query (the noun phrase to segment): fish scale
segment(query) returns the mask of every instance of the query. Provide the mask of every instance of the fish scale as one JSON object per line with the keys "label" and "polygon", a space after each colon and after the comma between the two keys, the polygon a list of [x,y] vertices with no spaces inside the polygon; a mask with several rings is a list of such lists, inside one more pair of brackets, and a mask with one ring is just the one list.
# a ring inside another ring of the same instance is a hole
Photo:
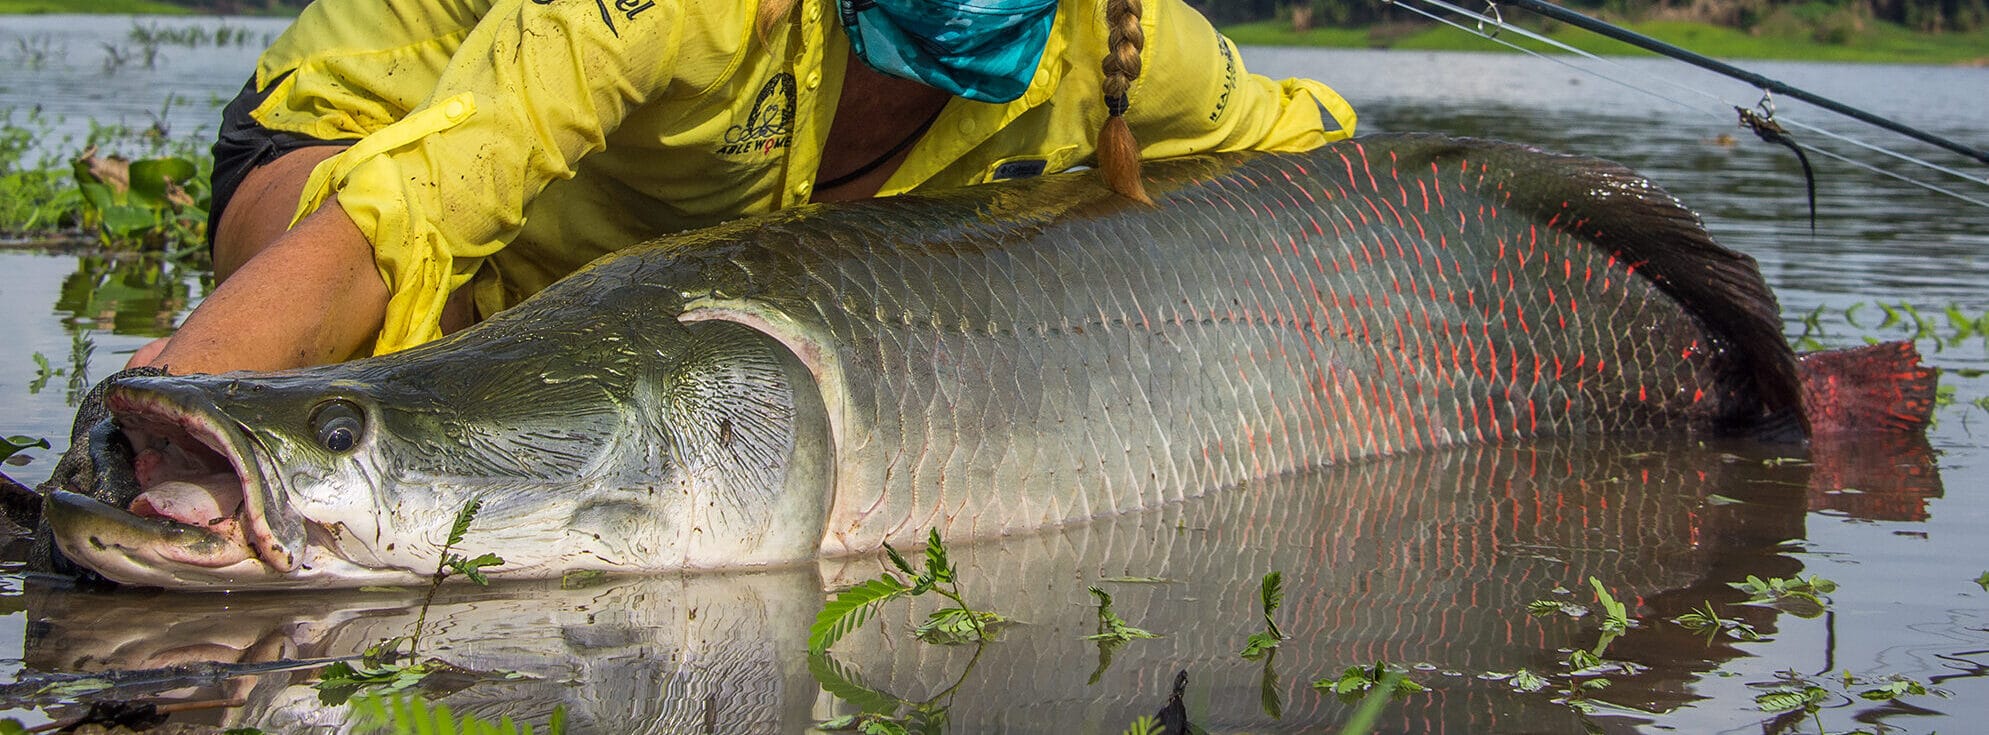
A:
{"label": "fish scale", "polygon": [[[932,525],[953,536],[1007,533],[1142,508],[1310,466],[1471,441],[1676,427],[1708,429],[1756,405],[1734,373],[1724,337],[1610,246],[1606,229],[1587,216],[1560,223],[1561,212],[1515,212],[1514,191],[1527,185],[1495,176],[1506,158],[1615,187],[1590,191],[1675,209],[1678,221],[1697,221],[1640,179],[1593,161],[1522,152],[1514,147],[1401,137],[1336,146],[1309,155],[1236,157],[1226,161],[1154,166],[1159,205],[1152,209],[1113,202],[1081,183],[880,201],[810,213],[748,231],[725,258],[750,263],[751,283],[727,283],[723,291],[807,317],[806,338],[835,347],[847,383],[822,387],[848,397],[827,551],[864,550],[886,539],[914,540]],[[1436,157],[1426,171],[1398,161]],[[827,243],[811,232],[848,233]]]}

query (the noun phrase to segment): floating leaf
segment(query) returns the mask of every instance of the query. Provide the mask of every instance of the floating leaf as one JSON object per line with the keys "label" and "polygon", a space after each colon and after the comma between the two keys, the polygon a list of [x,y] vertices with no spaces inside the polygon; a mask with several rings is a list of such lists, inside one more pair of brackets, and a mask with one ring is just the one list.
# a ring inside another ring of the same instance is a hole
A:
{"label": "floating leaf", "polygon": [[474,583],[483,586],[488,586],[488,580],[481,570],[486,567],[499,566],[505,563],[502,558],[493,553],[485,553],[474,558],[466,559],[459,555],[451,554],[446,557],[445,565],[450,569],[464,576]]}
{"label": "floating leaf", "polygon": [[6,460],[19,452],[31,449],[48,449],[52,447],[46,439],[31,437],[23,435],[13,435],[5,438],[0,444],[0,461]]}
{"label": "floating leaf", "polygon": [[1135,639],[1155,639],[1161,636],[1130,625],[1112,610],[1112,596],[1094,585],[1087,589],[1097,599],[1098,633],[1087,636],[1083,640],[1106,641],[1122,643]]}
{"label": "floating leaf", "polygon": [[1280,639],[1266,632],[1259,632],[1249,636],[1244,647],[1240,653],[1241,657],[1247,660],[1257,660],[1280,645]]}
{"label": "floating leaf", "polygon": [[823,609],[810,627],[809,648],[811,653],[822,653],[850,632],[867,622],[881,604],[910,593],[911,589],[895,576],[887,574],[838,593]]}
{"label": "floating leaf", "polygon": [[1985,591],[1989,591],[1989,571],[1985,571],[1974,581]]}
{"label": "floating leaf", "polygon": [[1546,679],[1526,669],[1522,668],[1514,672],[1508,683],[1515,689],[1524,692],[1535,692],[1547,687],[1549,683]]}
{"label": "floating leaf", "polygon": [[1762,711],[1772,713],[1806,709],[1819,705],[1828,696],[1828,692],[1822,688],[1814,685],[1808,685],[1801,688],[1784,688],[1758,695],[1755,699],[1757,705]]}
{"label": "floating leaf", "polygon": [[1010,619],[998,613],[990,611],[971,611],[957,607],[948,607],[930,613],[927,620],[914,628],[913,636],[924,642],[939,645],[959,645],[980,642],[984,634],[991,638],[998,630],[1012,624]]}

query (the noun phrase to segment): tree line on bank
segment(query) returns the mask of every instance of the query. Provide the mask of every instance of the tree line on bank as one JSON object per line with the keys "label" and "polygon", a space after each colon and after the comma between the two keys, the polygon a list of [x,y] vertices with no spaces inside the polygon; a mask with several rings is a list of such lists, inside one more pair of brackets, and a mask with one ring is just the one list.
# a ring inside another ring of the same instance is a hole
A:
{"label": "tree line on bank", "polygon": [[[1753,31],[1792,23],[1814,28],[1820,36],[1856,32],[1858,20],[1869,19],[1894,23],[1923,32],[1973,31],[1989,25],[1989,0],[1555,0],[1572,9],[1618,21],[1663,20],[1689,20]],[[1381,0],[1188,0],[1217,24],[1270,20],[1288,21],[1299,27],[1363,27],[1377,24],[1414,22],[1420,17],[1392,7]],[[1477,2],[1460,3],[1478,9]]]}

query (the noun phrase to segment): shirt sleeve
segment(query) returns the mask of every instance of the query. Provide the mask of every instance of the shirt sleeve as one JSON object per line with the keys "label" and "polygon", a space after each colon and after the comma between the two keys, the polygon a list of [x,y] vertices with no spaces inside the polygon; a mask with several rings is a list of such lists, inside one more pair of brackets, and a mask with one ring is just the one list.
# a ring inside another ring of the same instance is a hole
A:
{"label": "shirt sleeve", "polygon": [[468,34],[437,80],[433,94],[402,119],[371,134],[315,170],[300,204],[299,218],[333,196],[373,245],[377,266],[392,295],[374,353],[391,352],[438,338],[441,311],[450,292],[468,281],[482,261],[512,239],[522,226],[525,204],[555,178],[570,178],[580,157],[604,148],[606,138],[633,109],[668,90],[681,13],[674,0],[499,0]]}
{"label": "shirt sleeve", "polygon": [[1201,14],[1179,0],[1147,0],[1143,22],[1146,32],[1142,73],[1129,93],[1131,106],[1127,116],[1146,158],[1163,158],[1219,151],[1301,151],[1353,136],[1357,117],[1351,105],[1325,84],[1309,79],[1275,80],[1248,72],[1235,44],[1215,30]]}

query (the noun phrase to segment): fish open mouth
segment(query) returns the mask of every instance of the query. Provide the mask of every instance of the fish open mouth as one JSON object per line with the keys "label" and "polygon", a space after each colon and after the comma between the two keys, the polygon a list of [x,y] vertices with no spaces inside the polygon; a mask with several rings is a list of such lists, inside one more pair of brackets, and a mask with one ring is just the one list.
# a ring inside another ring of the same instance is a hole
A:
{"label": "fish open mouth", "polygon": [[[259,470],[265,464],[250,432],[215,408],[199,386],[186,385],[169,378],[139,378],[119,382],[104,396],[104,404],[129,448],[129,468],[98,466],[98,474],[126,475],[136,491],[122,508],[72,493],[53,493],[47,505],[47,520],[64,555],[116,581],[134,584],[167,584],[194,579],[243,583],[296,570],[303,531],[301,523],[287,513]],[[95,452],[99,461],[123,461],[122,452]]]}

